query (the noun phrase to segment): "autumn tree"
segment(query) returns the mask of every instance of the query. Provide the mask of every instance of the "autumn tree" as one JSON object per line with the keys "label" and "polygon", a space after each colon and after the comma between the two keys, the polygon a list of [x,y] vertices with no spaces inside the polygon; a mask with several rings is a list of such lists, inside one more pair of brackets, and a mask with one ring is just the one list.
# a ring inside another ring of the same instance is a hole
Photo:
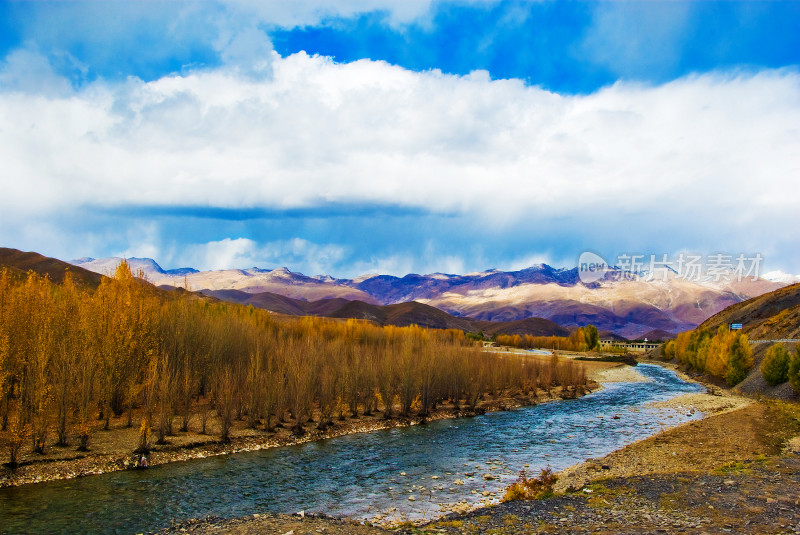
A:
{"label": "autumn tree", "polygon": [[786,382],[788,379],[789,366],[791,358],[790,353],[782,343],[776,343],[766,350],[766,354],[760,366],[761,375],[767,383],[773,386]]}
{"label": "autumn tree", "polygon": [[587,348],[590,351],[596,348],[599,342],[599,334],[598,330],[596,326],[590,324],[584,327],[584,332]]}
{"label": "autumn tree", "polygon": [[[506,357],[485,353],[460,330],[427,330],[419,327],[381,327],[359,320],[340,322],[317,317],[276,321],[266,311],[224,303],[213,303],[186,292],[160,293],[122,261],[112,278],[104,278],[95,290],[79,286],[68,273],[60,285],[34,273],[24,276],[0,269],[0,402],[10,458],[17,463],[27,443],[32,451],[41,451],[54,442],[64,445],[77,433],[79,450],[88,450],[94,419],[108,429],[114,417],[132,426],[135,414],[139,419],[138,451],[149,451],[153,433],[161,444],[174,432],[172,423],[179,420],[182,433],[196,417],[201,432],[218,431],[223,441],[231,440],[235,421],[246,421],[248,425],[268,431],[288,421],[297,434],[319,415],[319,428],[327,428],[336,412],[357,418],[382,408],[385,418],[393,417],[395,400],[404,416],[428,414],[444,401],[475,409],[484,395],[509,396],[535,392],[539,385],[571,387],[586,383],[581,367],[569,362],[551,366],[517,356]],[[552,337],[514,336],[513,342],[527,346],[553,342]],[[580,329],[571,339],[561,338],[562,347],[586,347],[585,336]]]}
{"label": "autumn tree", "polygon": [[796,393],[800,394],[800,345],[796,345],[795,350],[791,357],[788,372],[787,374],[789,382]]}
{"label": "autumn tree", "polygon": [[728,370],[725,376],[725,379],[729,386],[733,386],[741,382],[747,375],[748,371],[752,368],[753,364],[752,350],[747,336],[741,333],[737,333],[734,343],[732,344]]}
{"label": "autumn tree", "polygon": [[51,365],[54,401],[56,406],[56,421],[57,445],[66,447],[68,440],[68,426],[70,413],[77,409],[79,404],[76,381],[78,377],[78,363],[81,359],[83,335],[81,331],[83,310],[81,293],[76,286],[71,274],[68,270],[57,293],[58,298],[52,327],[55,344]]}

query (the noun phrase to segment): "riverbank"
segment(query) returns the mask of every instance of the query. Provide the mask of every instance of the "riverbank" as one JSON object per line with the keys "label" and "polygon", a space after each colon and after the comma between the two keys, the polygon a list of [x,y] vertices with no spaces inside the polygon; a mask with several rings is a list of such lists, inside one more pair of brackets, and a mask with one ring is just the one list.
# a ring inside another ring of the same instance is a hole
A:
{"label": "riverbank", "polygon": [[507,502],[461,514],[452,514],[423,526],[405,526],[392,530],[328,518],[267,515],[231,520],[213,519],[186,523],[165,531],[171,533],[185,532],[197,534],[226,533],[245,535],[260,533],[318,533],[372,535],[395,533],[406,535],[427,533],[468,534],[590,533],[623,534],[654,533],[800,533],[800,445],[788,437],[800,433],[799,412],[796,406],[771,402],[754,402],[744,407],[719,413],[666,431],[585,464],[594,466],[591,479],[561,493],[543,500]]}
{"label": "riverbank", "polygon": [[[393,531],[404,534],[431,533],[503,533],[511,535],[535,532],[550,533],[621,533],[670,532],[725,533],[729,532],[800,533],[800,408],[795,404],[747,399],[716,388],[713,394],[690,394],[653,405],[705,413],[703,419],[670,428],[598,459],[594,459],[560,472],[555,496],[544,500],[509,502],[448,516],[421,526],[405,526]],[[252,519],[201,521],[180,528],[192,533],[304,533],[308,532],[377,534],[392,532],[381,528],[354,524],[337,525],[324,518],[303,519],[278,515],[267,515]],[[636,380],[636,368],[613,368],[593,376],[600,381]]]}
{"label": "riverbank", "polygon": [[[294,445],[352,434],[415,425],[428,421],[472,416],[487,412],[500,411],[582,395],[599,388],[599,384],[592,382],[584,391],[567,391],[557,387],[548,392],[539,390],[534,397],[518,395],[481,400],[474,411],[450,404],[441,406],[426,417],[415,416],[386,418],[380,412],[355,418],[336,419],[324,429],[319,429],[316,423],[307,424],[305,433],[300,437],[291,432],[289,423],[269,433],[248,427],[244,421],[235,421],[231,442],[222,444],[215,435],[192,432],[180,432],[168,437],[168,444],[153,445],[146,458],[149,466]],[[4,487],[81,477],[134,468],[139,456],[131,452],[138,440],[139,426],[128,427],[123,418],[113,419],[110,431],[94,431],[90,446],[91,451],[83,453],[75,451],[74,447],[59,448],[55,446],[48,447],[44,455],[31,455],[19,466],[13,469],[6,466],[0,467],[0,487]],[[208,429],[214,430],[212,421]]]}
{"label": "riverbank", "polygon": [[502,533],[511,535],[535,532],[550,533],[800,533],[800,442],[795,438],[800,432],[800,407],[778,402],[754,402],[676,427],[625,447],[602,458],[588,461],[576,469],[560,472],[554,497],[542,500],[509,502],[462,515],[452,515],[417,529],[404,529],[399,533]]}

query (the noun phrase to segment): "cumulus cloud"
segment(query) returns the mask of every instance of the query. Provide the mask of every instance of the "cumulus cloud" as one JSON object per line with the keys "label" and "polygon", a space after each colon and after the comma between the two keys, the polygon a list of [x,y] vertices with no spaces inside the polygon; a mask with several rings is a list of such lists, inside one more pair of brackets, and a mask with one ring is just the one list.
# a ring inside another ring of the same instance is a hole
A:
{"label": "cumulus cloud", "polygon": [[[346,204],[397,206],[432,214],[455,215],[500,235],[524,227],[536,234],[545,222],[567,221],[572,228],[596,236],[658,233],[668,226],[673,234],[716,236],[733,231],[746,240],[756,232],[777,234],[794,220],[794,207],[785,191],[792,191],[799,168],[796,150],[800,143],[800,77],[795,70],[698,74],[655,87],[621,82],[589,95],[563,96],[513,80],[492,80],[486,71],[458,77],[436,71],[414,72],[379,61],[362,60],[347,64],[301,53],[284,58],[270,51],[271,77],[257,77],[225,67],[163,77],[148,83],[134,77],[121,82],[96,81],[77,89],[59,84],[42,56],[31,58],[37,72],[26,71],[13,56],[0,66],[0,75],[20,81],[0,89],[0,153],[3,192],[0,207],[6,218],[31,219],[78,207],[112,209],[129,206],[294,209]],[[269,246],[232,239],[216,241],[195,254],[199,265],[214,267],[283,263],[280,258],[320,257],[318,273],[341,260],[344,252],[333,245],[314,250],[309,243],[285,241]],[[46,79],[59,91],[29,92],[26,79]],[[463,260],[453,259],[438,271],[464,268]]]}
{"label": "cumulus cloud", "polygon": [[50,96],[68,96],[71,91],[71,85],[68,80],[58,75],[54,72],[50,62],[47,58],[34,49],[27,49],[23,48],[11,52],[0,65],[0,87],[7,92],[17,92],[31,94],[42,94]]}
{"label": "cumulus cloud", "polygon": [[760,187],[757,177],[788,186],[796,166],[799,77],[794,71],[774,71],[751,75],[710,74],[682,79],[656,88],[620,83],[588,96],[561,96],[512,80],[491,80],[483,71],[462,77],[433,72],[417,73],[369,59],[345,65],[301,53],[285,58],[273,57],[274,77],[257,81],[223,70],[167,77],[148,83],[134,79],[118,84],[97,83],[66,96],[43,96],[12,90],[0,94],[2,160],[19,178],[2,201],[7,209],[39,198],[39,205],[161,205],[292,208],[337,203],[399,204],[434,211],[476,212],[489,220],[516,220],[531,210],[548,214],[602,204],[618,209],[637,211],[637,204],[663,194],[672,199],[683,197],[682,187],[736,205],[774,205],[786,199]]}
{"label": "cumulus cloud", "polygon": [[[269,76],[272,45],[267,33],[272,30],[333,24],[337,21],[369,13],[380,17],[383,22],[393,27],[417,23],[430,23],[436,2],[429,0],[347,0],[334,2],[317,0],[222,0],[196,1],[189,0],[153,4],[145,2],[78,2],[34,3],[12,6],[8,13],[26,43],[34,43],[44,55],[57,60],[58,70],[76,84],[99,77],[114,78],[132,73],[146,80],[156,79],[163,72],[185,72],[210,67],[225,67],[236,70],[239,74],[260,77]],[[466,3],[493,5],[498,0],[472,0]],[[83,61],[71,57],[70,50],[78,53]]]}

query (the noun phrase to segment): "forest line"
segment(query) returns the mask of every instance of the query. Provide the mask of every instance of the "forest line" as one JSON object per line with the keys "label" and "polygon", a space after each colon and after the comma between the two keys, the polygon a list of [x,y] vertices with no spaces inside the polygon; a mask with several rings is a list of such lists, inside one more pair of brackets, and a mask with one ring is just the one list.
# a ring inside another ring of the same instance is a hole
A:
{"label": "forest line", "polygon": [[112,277],[105,277],[95,291],[78,285],[68,273],[60,285],[31,271],[23,277],[5,269],[0,270],[0,424],[10,464],[16,464],[25,452],[40,453],[53,446],[90,449],[93,434],[109,428],[111,417],[126,419],[126,426],[139,426],[138,442],[130,447],[143,452],[178,431],[217,432],[222,441],[229,441],[236,420],[268,433],[282,425],[301,435],[312,423],[323,430],[337,419],[382,413],[386,418],[415,415],[425,416],[444,401],[473,411],[483,397],[530,395],[559,386],[575,390],[587,385],[583,367],[572,362],[540,361],[486,353],[461,331],[375,325],[357,320],[337,321],[319,318],[277,319],[265,310],[200,299],[188,292],[164,292],[147,283],[123,261]]}

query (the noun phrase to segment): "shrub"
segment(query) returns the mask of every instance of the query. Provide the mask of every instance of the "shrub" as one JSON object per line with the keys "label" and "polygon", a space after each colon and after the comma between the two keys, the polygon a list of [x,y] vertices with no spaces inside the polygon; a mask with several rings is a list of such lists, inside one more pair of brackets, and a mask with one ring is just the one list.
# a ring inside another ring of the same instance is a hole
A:
{"label": "shrub", "polygon": [[598,346],[599,340],[599,333],[597,328],[593,325],[587,325],[584,329],[584,333],[588,350],[593,350]]}
{"label": "shrub", "polygon": [[506,491],[501,501],[505,502],[519,500],[523,500],[544,499],[553,495],[553,487],[558,478],[549,467],[542,470],[538,478],[528,478],[525,470],[521,471],[519,477]]}
{"label": "shrub", "polygon": [[795,346],[795,351],[790,360],[788,371],[788,379],[793,389],[800,395],[800,345]]}
{"label": "shrub", "polygon": [[735,340],[731,348],[729,366],[725,378],[729,386],[733,386],[744,380],[748,372],[753,366],[752,352],[747,335],[738,335]]}
{"label": "shrub", "polygon": [[668,361],[674,359],[676,356],[676,340],[670,340],[661,345],[661,353],[662,359]]}
{"label": "shrub", "polygon": [[791,357],[789,352],[783,344],[777,343],[772,346],[767,350],[766,355],[760,366],[761,373],[766,382],[772,386],[778,385],[787,381],[790,361]]}

